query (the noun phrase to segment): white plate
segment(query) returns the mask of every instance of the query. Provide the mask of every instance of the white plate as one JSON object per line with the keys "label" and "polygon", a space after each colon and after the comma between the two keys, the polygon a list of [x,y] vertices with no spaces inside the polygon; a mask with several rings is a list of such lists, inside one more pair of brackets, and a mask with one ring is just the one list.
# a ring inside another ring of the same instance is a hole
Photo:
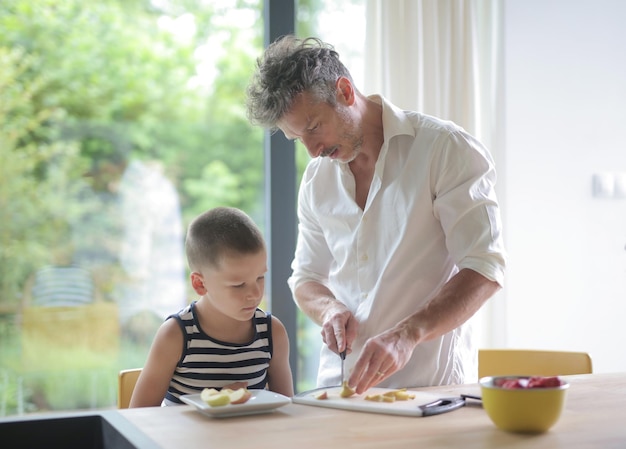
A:
{"label": "white plate", "polygon": [[278,408],[291,403],[291,399],[283,395],[266,390],[249,390],[253,394],[248,401],[242,404],[229,404],[222,406],[212,407],[207,404],[200,398],[201,394],[193,394],[183,395],[179,398],[185,403],[194,406],[199,412],[211,417],[219,418],[224,417],[240,416],[257,414],[271,412]]}

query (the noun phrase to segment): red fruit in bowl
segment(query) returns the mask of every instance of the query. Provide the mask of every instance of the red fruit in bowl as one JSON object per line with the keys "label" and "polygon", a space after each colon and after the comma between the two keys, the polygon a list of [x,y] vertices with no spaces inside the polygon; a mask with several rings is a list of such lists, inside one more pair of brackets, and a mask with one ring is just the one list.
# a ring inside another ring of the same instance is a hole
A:
{"label": "red fruit in bowl", "polygon": [[535,376],[530,378],[528,384],[528,388],[545,388],[558,387],[562,385],[561,381],[557,376],[549,377],[543,377]]}
{"label": "red fruit in bowl", "polygon": [[518,379],[502,379],[502,381],[497,386],[504,388],[511,389],[523,388],[523,386]]}

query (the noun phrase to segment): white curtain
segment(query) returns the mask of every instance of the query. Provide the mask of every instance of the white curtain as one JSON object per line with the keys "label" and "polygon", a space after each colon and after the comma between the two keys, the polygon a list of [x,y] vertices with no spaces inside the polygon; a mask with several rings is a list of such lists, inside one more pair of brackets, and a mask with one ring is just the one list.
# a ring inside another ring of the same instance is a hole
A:
{"label": "white curtain", "polygon": [[[367,0],[366,25],[364,94],[380,93],[401,108],[417,111],[454,121],[483,142],[490,150],[495,160],[499,179],[496,188],[503,209],[502,200],[505,196],[503,116],[504,112],[503,59],[503,0]],[[481,331],[479,337],[481,346],[505,345],[504,321],[498,318],[504,316],[504,293],[499,293],[477,317]]]}
{"label": "white curtain", "polygon": [[498,120],[502,115],[501,93],[502,87],[502,0],[367,0],[364,93],[380,93],[402,108],[415,110],[454,121],[476,136],[490,147],[500,143],[493,134],[498,128]]}

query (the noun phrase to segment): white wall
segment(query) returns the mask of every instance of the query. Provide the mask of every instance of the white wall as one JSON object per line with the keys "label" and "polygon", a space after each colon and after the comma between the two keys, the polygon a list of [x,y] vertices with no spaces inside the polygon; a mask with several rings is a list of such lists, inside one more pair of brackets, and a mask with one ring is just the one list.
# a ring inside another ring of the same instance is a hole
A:
{"label": "white wall", "polygon": [[506,160],[498,175],[507,184],[503,207],[509,263],[503,313],[506,327],[504,341],[495,342],[497,346],[577,350],[591,352],[596,372],[626,371],[626,350],[622,344],[626,339],[626,198],[598,198],[592,196],[592,176],[597,173],[626,173],[626,2],[621,0],[505,0],[505,49]]}

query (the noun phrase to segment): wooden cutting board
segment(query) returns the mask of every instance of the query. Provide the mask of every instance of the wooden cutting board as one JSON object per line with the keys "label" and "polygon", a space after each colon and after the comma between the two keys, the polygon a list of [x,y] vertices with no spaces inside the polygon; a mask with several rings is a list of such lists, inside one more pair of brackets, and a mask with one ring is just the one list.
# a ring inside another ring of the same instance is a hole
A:
{"label": "wooden cutting board", "polygon": [[[341,409],[355,411],[420,417],[424,415],[420,406],[436,401],[441,397],[428,393],[413,391],[409,392],[415,395],[415,398],[404,401],[397,400],[393,402],[377,402],[366,400],[364,396],[383,394],[387,392],[394,391],[394,389],[376,388],[369,389],[366,393],[359,395],[354,395],[348,398],[340,397],[341,387],[330,387],[326,388],[321,388],[297,394],[292,399],[293,403],[322,407]],[[315,397],[324,391],[327,391],[328,399],[318,399]]]}

